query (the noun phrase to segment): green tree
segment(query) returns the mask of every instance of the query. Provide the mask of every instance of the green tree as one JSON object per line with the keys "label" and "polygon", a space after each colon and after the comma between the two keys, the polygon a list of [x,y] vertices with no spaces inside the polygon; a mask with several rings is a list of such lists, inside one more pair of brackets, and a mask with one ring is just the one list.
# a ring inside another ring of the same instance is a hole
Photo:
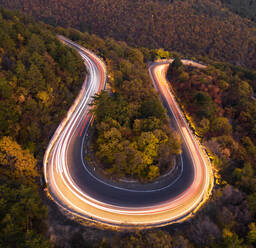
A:
{"label": "green tree", "polygon": [[224,228],[226,229],[223,229],[223,234],[222,232],[223,240],[223,244],[226,246],[224,247],[231,248],[242,248],[243,239],[239,239],[238,235],[236,233],[232,232],[228,229]]}
{"label": "green tree", "polygon": [[26,233],[25,240],[24,248],[36,248],[34,247],[41,248],[52,248],[53,246],[49,240],[47,240],[41,235],[33,231],[29,231]]}
{"label": "green tree", "polygon": [[256,245],[256,227],[255,223],[250,223],[249,226],[250,231],[249,231],[247,235],[247,239],[250,244],[252,244]]}
{"label": "green tree", "polygon": [[16,66],[16,72],[19,84],[22,85],[23,85],[24,82],[26,78],[26,69],[24,65],[21,60],[18,60]]}
{"label": "green tree", "polygon": [[28,42],[28,50],[31,54],[35,52],[36,52],[41,55],[42,55],[45,49],[44,41],[40,38],[40,36],[36,34],[32,34]]}
{"label": "green tree", "polygon": [[4,78],[0,77],[0,98],[3,98],[1,99],[5,98],[9,99],[11,96],[12,92],[12,88]]}
{"label": "green tree", "polygon": [[21,85],[30,90],[31,90],[32,93],[36,93],[39,89],[44,89],[45,85],[44,86],[45,81],[40,71],[36,65],[32,64],[29,69],[28,71],[26,81]]}
{"label": "green tree", "polygon": [[231,134],[232,132],[232,127],[227,118],[223,117],[218,117],[214,119],[211,124],[211,129],[210,131],[212,136],[222,136],[226,135],[227,136]]}
{"label": "green tree", "polygon": [[199,128],[199,135],[203,137],[208,134],[208,133],[210,129],[210,122],[207,118],[203,118],[200,122],[199,125],[198,130]]}
{"label": "green tree", "polygon": [[178,57],[177,57],[172,61],[174,62],[170,63],[168,68],[167,73],[168,78],[173,76],[174,75],[179,75],[182,71],[183,73],[183,65],[180,58]]}
{"label": "green tree", "polygon": [[142,118],[155,117],[161,119],[163,119],[164,118],[165,110],[161,104],[161,102],[155,97],[152,98],[143,102],[141,106],[140,113],[141,111]]}
{"label": "green tree", "polygon": [[253,193],[247,196],[247,200],[248,202],[249,208],[252,214],[255,215],[256,213],[256,192]]}
{"label": "green tree", "polygon": [[180,73],[178,77],[178,80],[181,82],[185,82],[189,80],[189,74],[186,72],[184,71]]}
{"label": "green tree", "polygon": [[[41,245],[40,247],[51,247],[50,243],[44,240],[44,238],[40,235],[38,233],[43,226],[42,220],[46,217],[47,211],[46,207],[42,206],[41,200],[37,192],[33,188],[26,186],[21,186],[15,187],[5,184],[0,186],[0,195],[2,200],[0,202],[0,224],[1,230],[0,235],[0,239],[4,247],[33,247],[28,245],[36,244]],[[42,223],[39,226],[38,223]]]}
{"label": "green tree", "polygon": [[213,102],[212,99],[209,94],[205,92],[199,91],[198,93],[197,91],[194,97],[193,102],[196,106],[195,106],[197,109],[197,114],[199,118],[205,118],[210,119],[213,117],[216,110]]}

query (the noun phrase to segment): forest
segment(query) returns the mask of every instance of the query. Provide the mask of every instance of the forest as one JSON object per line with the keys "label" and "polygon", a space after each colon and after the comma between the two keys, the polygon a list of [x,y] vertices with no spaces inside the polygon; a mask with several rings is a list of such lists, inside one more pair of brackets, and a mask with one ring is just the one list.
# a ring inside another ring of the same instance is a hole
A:
{"label": "forest", "polygon": [[44,204],[39,189],[43,187],[39,183],[42,178],[42,159],[50,138],[76,96],[85,74],[84,65],[76,53],[59,42],[54,33],[48,30],[41,25],[34,22],[31,18],[22,16],[1,8],[0,13],[0,247],[6,248],[11,247],[37,248],[51,247],[50,243],[44,236],[47,230],[47,206]]}
{"label": "forest", "polygon": [[240,16],[248,18],[256,22],[256,1],[254,0],[221,0],[221,2],[225,4],[225,6],[235,13],[239,14]]}
{"label": "forest", "polygon": [[213,220],[217,217],[217,224],[223,228],[222,233],[224,239],[224,235],[230,235],[230,239],[228,243],[223,242],[224,247],[249,247],[256,244],[255,221],[256,211],[256,168],[255,164],[256,144],[256,101],[255,97],[256,83],[256,71],[252,71],[225,63],[215,62],[210,65],[205,69],[200,69],[183,66],[179,58],[176,58],[169,67],[167,72],[167,76],[178,100],[182,106],[190,121],[193,124],[196,135],[200,138],[201,142],[210,152],[212,163],[218,171],[221,176],[221,181],[216,189],[222,197],[227,188],[244,199],[243,203],[235,200],[236,210],[230,206],[233,204],[232,200],[223,204],[222,208],[222,212],[218,212],[218,206],[212,214]]}
{"label": "forest", "polygon": [[[150,80],[143,54],[140,50],[132,48],[123,43],[115,43],[108,39],[101,42],[101,46],[96,48],[100,49],[102,54],[111,61],[108,69],[109,75],[113,74],[113,80],[109,80],[111,88],[111,92],[102,92],[94,97],[93,106],[93,111],[96,121],[96,130],[94,139],[93,150],[96,155],[96,165],[102,164],[104,169],[107,174],[119,179],[122,177],[133,179],[137,179],[143,182],[151,181],[172,169],[177,155],[181,154],[181,143],[179,135],[170,127],[168,118],[155,90]],[[88,37],[85,34],[78,38],[86,46]],[[118,57],[114,53],[118,51]]]}
{"label": "forest", "polygon": [[238,65],[254,68],[256,68],[256,24],[248,19],[241,17],[230,10],[231,8],[242,9],[234,2],[243,2],[243,6],[246,6],[244,2],[248,3],[245,12],[255,11],[254,4],[250,7],[249,3],[254,2],[249,0],[233,1],[225,1],[226,5],[222,4],[222,0],[171,0],[135,0],[137,1],[125,0],[120,1],[112,0],[75,0],[71,1],[65,0],[60,1],[56,0],[41,1],[39,0],[0,0],[0,5],[8,8],[21,10],[38,19],[55,26],[74,27],[82,31],[86,31],[92,34],[97,34],[103,38],[110,37],[120,41],[125,41],[130,45],[135,47],[160,48],[180,52],[184,55],[196,56],[199,54],[217,60],[226,61]]}
{"label": "forest", "polygon": [[[130,47],[125,42],[116,42],[112,39],[103,40],[98,38],[92,39],[96,36],[91,36],[86,33],[83,34],[71,29],[69,30],[58,28],[58,33],[65,35],[96,52],[107,61],[107,69],[109,77],[108,83],[111,90],[102,92],[95,96],[92,104],[96,122],[96,131],[93,140],[92,149],[96,156],[95,163],[100,165],[106,174],[116,179],[124,178],[135,179],[145,182],[151,181],[174,167],[174,160],[181,152],[181,143],[179,135],[170,127],[168,118],[157,94],[152,85],[146,65],[144,55],[140,50]],[[152,51],[149,56],[156,56],[157,52]]]}
{"label": "forest", "polygon": [[[33,21],[30,17],[2,9],[0,13],[0,195],[0,247],[40,247],[117,247],[140,247],[157,248],[167,247],[184,248],[203,247],[219,248],[226,247],[251,248],[256,246],[256,191],[255,172],[256,136],[255,109],[256,71],[205,58],[208,68],[201,70],[182,66],[177,58],[168,71],[168,77],[174,90],[177,99],[199,138],[207,148],[220,177],[216,183],[211,199],[207,203],[193,218],[184,223],[147,231],[121,233],[109,231],[104,231],[89,227],[83,227],[78,223],[68,220],[45,199],[44,185],[39,182],[42,175],[42,158],[50,138],[76,96],[82,84],[85,73],[83,64],[76,53],[63,45],[56,39],[55,34],[63,34],[98,54],[106,62],[109,73],[109,84],[113,87],[110,92],[100,94],[95,98],[97,121],[97,129],[103,130],[105,125],[113,125],[113,133],[128,143],[130,137],[137,139],[138,132],[154,133],[157,129],[147,126],[152,118],[159,118],[160,124],[165,122],[164,112],[148,78],[146,62],[162,57],[177,56],[177,53],[161,49],[133,48],[122,42],[109,38],[104,40],[95,35],[73,29],[57,28]],[[106,102],[123,104],[125,112],[117,108],[117,113],[107,108],[102,111],[96,107]],[[148,100],[148,93],[154,96],[151,104],[154,114],[143,108],[143,101]],[[55,216],[61,216],[55,230],[54,244],[49,240],[53,227],[52,222]],[[137,109],[130,108],[137,101]],[[138,87],[131,88],[131,82]],[[47,217],[48,212],[54,213]]]}

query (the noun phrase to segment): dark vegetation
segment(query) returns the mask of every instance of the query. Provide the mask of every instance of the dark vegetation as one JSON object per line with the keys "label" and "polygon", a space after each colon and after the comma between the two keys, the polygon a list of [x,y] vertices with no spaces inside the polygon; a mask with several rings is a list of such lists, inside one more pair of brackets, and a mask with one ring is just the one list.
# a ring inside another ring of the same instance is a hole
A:
{"label": "dark vegetation", "polygon": [[39,177],[42,176],[41,169],[43,155],[51,136],[73,101],[84,77],[84,66],[77,54],[63,45],[56,39],[55,34],[39,24],[34,23],[31,19],[9,11],[1,9],[0,14],[0,247],[21,247],[28,248],[52,247],[42,234],[46,232],[47,207],[42,202],[39,192]]}
{"label": "dark vegetation", "polygon": [[225,6],[235,13],[239,14],[240,16],[248,18],[256,22],[256,0],[221,0],[221,2],[225,4]]}
{"label": "dark vegetation", "polygon": [[[223,243],[219,246],[215,246],[211,245],[210,247],[249,247],[255,245],[256,239],[255,219],[256,211],[256,168],[255,164],[256,146],[256,99],[254,98],[256,87],[256,72],[222,63],[214,63],[205,69],[199,69],[182,66],[178,58],[169,66],[168,73],[168,77],[170,81],[178,99],[180,99],[185,110],[190,116],[195,125],[195,129],[203,144],[208,148],[211,153],[212,162],[218,170],[222,180],[217,188],[213,197],[205,211],[210,208],[208,223],[212,222],[211,232],[213,241],[222,232]],[[208,237],[208,242],[203,238],[200,243],[209,243],[210,237]],[[226,199],[233,195],[229,200]]]}
{"label": "dark vegetation", "polygon": [[243,18],[228,10],[225,6],[235,7],[239,12],[246,8],[246,15],[250,11],[255,13],[255,4],[250,5],[251,1],[240,0],[241,4],[248,7],[240,8],[233,0],[225,1],[227,5],[222,4],[220,0],[161,0],[125,0],[121,1],[111,0],[82,0],[75,0],[71,1],[67,0],[50,0],[46,1],[36,0],[0,0],[2,6],[14,9],[19,9],[37,18],[55,26],[60,25],[66,27],[74,27],[78,29],[99,35],[102,37],[111,37],[116,39],[125,41],[129,44],[138,47],[158,48],[162,47],[168,50],[173,50],[181,52],[185,55],[202,56],[207,56],[216,60],[228,61],[234,64],[252,67],[256,68],[256,27],[255,23]]}

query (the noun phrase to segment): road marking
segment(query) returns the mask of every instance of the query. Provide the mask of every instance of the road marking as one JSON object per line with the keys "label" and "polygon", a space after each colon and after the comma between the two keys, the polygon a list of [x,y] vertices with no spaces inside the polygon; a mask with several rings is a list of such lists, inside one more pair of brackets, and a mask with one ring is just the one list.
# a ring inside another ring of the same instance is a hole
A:
{"label": "road marking", "polygon": [[[191,214],[193,210],[199,206],[202,201],[205,190],[209,183],[209,177],[207,173],[207,166],[204,172],[202,171],[203,167],[201,167],[200,174],[196,173],[197,167],[194,172],[198,175],[206,174],[206,179],[202,192],[197,192],[196,199],[194,199],[195,195],[190,195],[189,192],[193,193],[198,188],[194,187],[189,188],[181,194],[176,197],[171,199],[164,203],[147,207],[131,208],[120,207],[104,203],[90,197],[77,186],[71,177],[67,163],[67,151],[72,138],[75,134],[74,130],[82,128],[80,136],[88,131],[89,125],[86,126],[89,116],[88,112],[83,118],[79,118],[82,112],[86,110],[87,104],[91,101],[90,96],[99,91],[106,81],[106,73],[104,64],[94,55],[91,52],[72,42],[66,41],[80,50],[80,55],[82,56],[89,71],[88,82],[88,88],[84,95],[72,113],[68,113],[66,125],[60,129],[61,132],[51,150],[51,157],[47,152],[44,161],[46,183],[48,180],[47,167],[48,161],[51,165],[50,171],[52,171],[53,183],[58,193],[66,200],[67,206],[67,210],[75,214],[79,211],[88,215],[87,209],[79,208],[84,205],[77,206],[67,198],[69,193],[73,193],[72,197],[77,197],[76,200],[81,201],[95,208],[125,216],[121,217],[131,220],[126,222],[130,224],[140,224],[145,223],[146,218],[150,218],[149,214],[162,214],[162,219],[152,220],[148,225],[155,223],[159,225],[179,220],[177,218],[182,219]],[[179,127],[184,122],[185,126],[182,125],[183,132],[193,147],[192,150],[188,149],[193,161],[200,164],[206,166],[200,150],[197,145],[175,101],[167,87],[167,95],[164,94],[166,98],[170,100],[174,108],[172,109],[169,101],[167,101]],[[105,216],[98,216],[90,212],[89,216],[93,216],[103,222],[107,220],[113,223],[117,223],[121,226],[120,216],[115,219],[110,219]],[[69,190],[68,192],[62,192],[57,185],[61,179],[61,183],[65,185]],[[144,221],[130,218],[128,218],[129,215],[134,216],[145,216]],[[172,211],[168,217],[163,218],[165,211]],[[156,86],[155,80],[150,68],[150,74],[154,85]],[[82,150],[81,146],[81,158],[84,166]],[[163,70],[159,74],[163,79]],[[86,136],[84,135],[82,139],[82,145]],[[199,187],[202,181],[199,181],[197,186]],[[49,186],[49,191],[51,188],[51,180]],[[87,55],[83,54],[81,51],[85,52]],[[183,159],[182,161],[182,171],[183,169]],[[181,211],[177,213],[179,207]],[[183,209],[186,202],[187,206]],[[195,155],[196,161],[193,160]],[[95,85],[95,80],[98,81]],[[89,123],[92,121],[89,118]],[[54,167],[57,172],[54,172]],[[165,80],[162,81],[166,84]],[[194,155],[190,153],[195,153]],[[56,202],[60,205],[58,201]]]}

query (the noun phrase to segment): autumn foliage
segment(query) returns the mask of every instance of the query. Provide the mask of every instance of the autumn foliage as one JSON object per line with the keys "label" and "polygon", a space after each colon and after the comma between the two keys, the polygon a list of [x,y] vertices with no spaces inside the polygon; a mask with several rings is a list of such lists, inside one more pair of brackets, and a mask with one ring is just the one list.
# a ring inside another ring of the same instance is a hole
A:
{"label": "autumn foliage", "polygon": [[47,208],[39,195],[40,176],[42,180],[42,161],[44,152],[52,134],[74,99],[84,77],[84,66],[77,54],[60,43],[53,32],[48,30],[42,25],[34,23],[31,19],[6,10],[0,10],[0,247],[35,247],[42,248],[51,247],[50,243],[43,234],[46,230]]}
{"label": "autumn foliage", "polygon": [[[255,68],[256,64],[256,38],[255,23],[254,23],[231,12],[226,6],[236,5],[236,11],[244,12],[246,2],[247,13],[255,11],[255,3],[248,5],[254,1],[244,0],[234,0],[230,1],[210,0],[138,0],[134,1],[128,0],[119,1],[113,0],[61,0],[50,0],[46,1],[36,0],[0,0],[0,5],[8,8],[21,10],[37,18],[55,26],[74,27],[87,32],[99,35],[104,38],[109,37],[126,42],[131,45],[138,47],[158,48],[162,47],[168,50],[173,50],[181,52],[185,55],[202,56],[206,56],[216,60],[228,61],[238,65],[243,65]],[[228,3],[223,6],[222,2]]]}

